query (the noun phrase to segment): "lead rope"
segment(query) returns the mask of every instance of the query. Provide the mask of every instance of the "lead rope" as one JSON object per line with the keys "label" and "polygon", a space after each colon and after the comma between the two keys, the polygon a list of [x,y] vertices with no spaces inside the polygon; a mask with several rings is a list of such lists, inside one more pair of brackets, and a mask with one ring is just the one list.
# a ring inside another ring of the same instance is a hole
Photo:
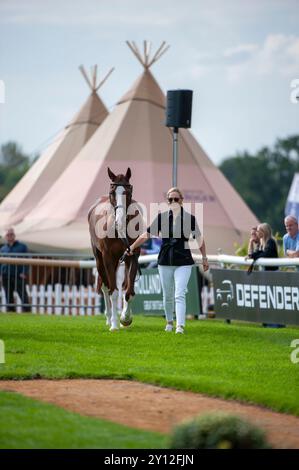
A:
{"label": "lead rope", "polygon": [[[127,237],[124,238],[121,238],[121,239],[124,243],[126,247],[126,250],[119,260],[121,263],[124,262],[125,259],[127,255],[128,252],[129,254],[129,245],[130,247]],[[137,254],[133,254],[134,258],[135,257],[137,264],[139,277],[134,280],[136,281],[137,279],[137,282],[140,278],[142,274],[141,269],[138,262],[138,258]]]}

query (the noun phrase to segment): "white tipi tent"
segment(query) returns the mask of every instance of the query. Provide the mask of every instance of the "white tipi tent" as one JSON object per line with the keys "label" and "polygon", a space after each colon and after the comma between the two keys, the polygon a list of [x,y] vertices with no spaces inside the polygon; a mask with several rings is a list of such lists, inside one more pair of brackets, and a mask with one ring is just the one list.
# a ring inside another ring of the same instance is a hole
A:
{"label": "white tipi tent", "polygon": [[13,225],[22,221],[27,214],[32,211],[51,186],[68,166],[107,116],[108,112],[97,92],[106,80],[113,70],[112,68],[101,82],[97,84],[97,66],[93,67],[91,78],[90,80],[83,66],[79,67],[92,92],[84,104],[68,125],[64,128],[33,165],[18,183],[0,204],[0,228],[3,229],[9,225]]}
{"label": "white tipi tent", "polygon": [[[167,189],[171,186],[172,174],[172,135],[170,130],[165,127],[165,97],[149,68],[166,50],[164,42],[151,60],[145,43],[143,58],[134,43],[128,44],[144,67],[144,71],[131,88],[120,100],[115,108],[35,209],[26,218],[22,227],[22,239],[39,248],[44,247],[54,250],[67,250],[90,252],[89,235],[87,225],[87,213],[89,208],[99,196],[108,194],[109,184],[107,173],[108,165],[115,174],[124,173],[129,166],[132,171],[133,197],[148,208],[150,203],[164,201]],[[219,248],[228,253],[234,252],[234,242],[242,243],[251,227],[257,223],[257,219],[220,171],[210,160],[189,130],[181,130],[179,141],[178,185],[185,194],[185,201],[204,202],[204,231],[209,253],[215,252]]]}

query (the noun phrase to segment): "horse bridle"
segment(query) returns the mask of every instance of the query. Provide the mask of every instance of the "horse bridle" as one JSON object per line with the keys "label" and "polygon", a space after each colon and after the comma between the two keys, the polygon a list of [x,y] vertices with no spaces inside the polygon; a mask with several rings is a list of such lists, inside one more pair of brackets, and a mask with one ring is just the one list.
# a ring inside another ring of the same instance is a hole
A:
{"label": "horse bridle", "polygon": [[[125,187],[129,189],[128,194],[128,196],[132,197],[132,185],[128,183],[111,183],[110,186],[109,198],[111,203],[111,195],[115,192],[115,188],[113,187],[121,186]],[[126,209],[126,206],[125,206],[121,204],[119,205],[117,205],[113,206],[115,213],[118,208],[122,208]],[[112,203],[110,204],[114,205]]]}
{"label": "horse bridle", "polygon": [[[128,183],[112,183],[111,182],[110,187],[109,197],[111,205],[114,207],[114,211],[116,214],[116,210],[119,208],[123,208],[126,209],[126,206],[122,204],[117,205],[113,205],[112,201],[111,200],[111,196],[114,192],[115,194],[115,187],[120,186],[126,187],[130,189],[129,190],[128,196],[132,197],[132,185]],[[129,242],[126,236],[121,238],[125,245],[126,249],[129,247]],[[126,220],[128,216],[129,215],[126,215]]]}
{"label": "horse bridle", "polygon": [[[110,186],[110,190],[109,195],[110,203],[113,205],[111,202],[111,194],[115,192],[115,188],[112,187],[121,186],[126,187],[130,190],[128,194],[131,198],[132,194],[132,190],[133,188],[131,184],[127,183],[111,183]],[[120,261],[121,262],[123,262],[126,256],[126,255],[129,251],[129,242],[126,236],[125,238],[121,238],[126,247],[126,249],[125,253],[121,256]],[[126,209],[126,206],[125,206],[121,204],[113,206],[114,208],[115,213],[117,209],[122,207],[122,208]],[[141,270],[137,260],[138,270],[140,276],[141,274]],[[132,255],[136,258],[137,258],[137,255]],[[126,219],[128,216],[127,214]]]}

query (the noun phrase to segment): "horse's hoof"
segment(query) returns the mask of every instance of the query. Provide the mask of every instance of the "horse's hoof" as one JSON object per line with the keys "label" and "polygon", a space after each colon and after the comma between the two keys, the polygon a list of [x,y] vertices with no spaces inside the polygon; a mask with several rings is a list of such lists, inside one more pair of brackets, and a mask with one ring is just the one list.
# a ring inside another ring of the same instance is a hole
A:
{"label": "horse's hoof", "polygon": [[116,326],[111,326],[109,330],[111,332],[116,332],[120,329]]}
{"label": "horse's hoof", "polygon": [[130,317],[126,319],[124,319],[120,318],[120,323],[125,327],[130,326],[132,323],[133,319],[134,318]]}

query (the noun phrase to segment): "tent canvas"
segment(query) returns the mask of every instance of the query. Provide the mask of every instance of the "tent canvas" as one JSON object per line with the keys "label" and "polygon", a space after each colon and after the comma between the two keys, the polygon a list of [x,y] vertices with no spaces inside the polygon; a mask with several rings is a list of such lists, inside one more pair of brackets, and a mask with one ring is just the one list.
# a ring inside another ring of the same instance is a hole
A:
{"label": "tent canvas", "polygon": [[[124,173],[129,166],[132,171],[133,197],[148,208],[151,203],[165,201],[165,195],[172,182],[172,131],[165,127],[165,96],[149,69],[145,57],[143,61],[144,71],[131,88],[119,101],[115,108],[60,177],[36,208],[25,219],[20,229],[23,233],[22,237],[29,242],[39,238],[41,244],[49,249],[54,245],[52,235],[56,229],[60,235],[54,247],[63,250],[75,245],[76,232],[81,226],[80,250],[90,252],[87,218],[88,209],[99,196],[108,194],[109,184],[107,173],[108,166],[116,173]],[[204,233],[209,253],[216,252],[219,248],[228,253],[234,253],[234,242],[241,243],[247,238],[250,228],[258,222],[255,216],[217,167],[211,161],[189,130],[182,129],[179,135],[178,185],[185,194],[185,202],[202,202],[204,206]],[[136,50],[137,46],[130,44]]]}
{"label": "tent canvas", "polygon": [[37,204],[78,153],[108,115],[107,109],[97,93],[99,89],[111,73],[113,69],[111,69],[103,80],[97,84],[97,65],[93,68],[91,80],[88,76],[83,66],[79,67],[92,92],[86,101],[79,111],[65,128],[57,135],[55,139],[46,149],[7,196],[3,200],[0,205],[0,226],[2,229],[20,222]]}

